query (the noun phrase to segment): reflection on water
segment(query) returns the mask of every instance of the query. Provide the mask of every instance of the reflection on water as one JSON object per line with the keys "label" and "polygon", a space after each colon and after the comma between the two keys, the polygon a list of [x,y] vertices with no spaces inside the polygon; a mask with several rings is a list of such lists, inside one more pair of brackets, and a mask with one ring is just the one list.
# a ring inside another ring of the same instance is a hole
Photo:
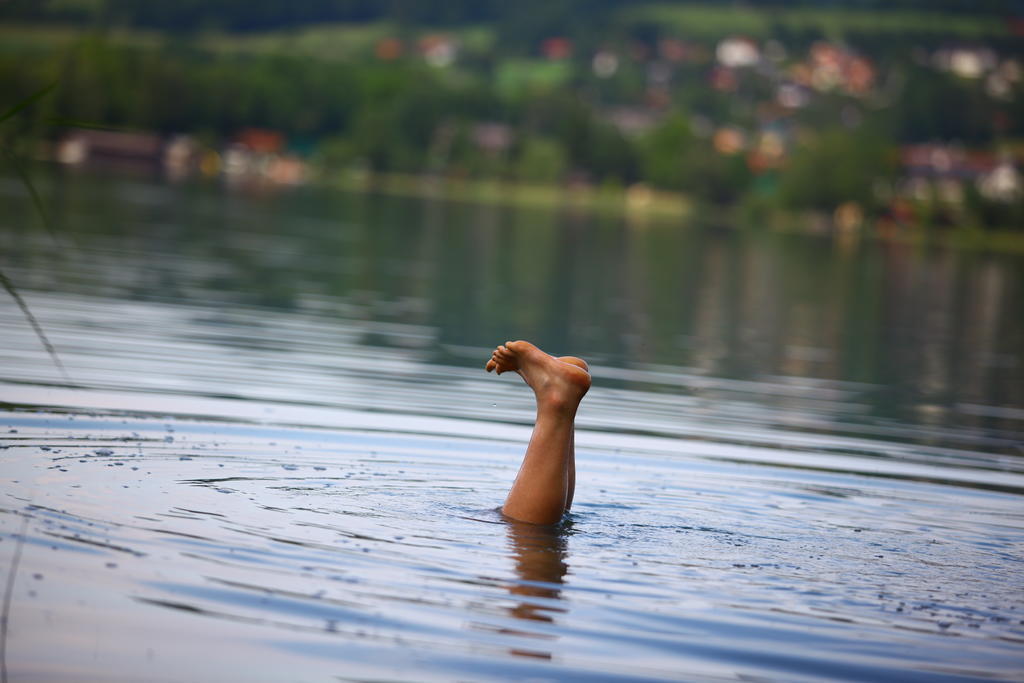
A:
{"label": "reflection on water", "polygon": [[[60,228],[56,244],[35,226],[31,203],[15,182],[0,184],[8,214],[0,219],[0,269],[19,285],[77,384],[68,388],[13,301],[0,298],[0,562],[12,580],[6,664],[13,678],[123,680],[291,679],[484,680],[502,679],[651,680],[765,678],[779,680],[906,680],[1020,678],[1024,604],[1024,374],[1021,259],[890,245],[835,246],[828,239],[726,232],[708,228],[301,190],[253,197],[213,187],[67,176],[43,185]],[[533,420],[533,398],[515,377],[486,375],[481,367],[495,341],[528,337],[553,351],[588,357],[595,380],[577,419],[578,485],[571,518],[555,529],[508,523],[496,511],[515,474]]]}
{"label": "reflection on water", "polygon": [[[566,532],[564,526],[539,526],[511,520],[506,524],[510,548],[518,580],[509,586],[509,592],[518,602],[508,612],[517,619],[552,623],[556,614],[567,612],[559,601],[561,594],[560,586],[568,570],[566,562]],[[528,650],[514,648],[509,650],[511,654],[551,659],[551,653],[540,650]],[[528,630],[508,630],[510,634],[533,636],[542,639],[554,639],[556,635],[548,633],[534,633]]]}
{"label": "reflection on water", "polygon": [[[15,181],[1,187],[14,211],[5,228],[4,270],[27,290],[55,290],[163,301],[203,302],[215,312],[243,305],[366,321],[361,341],[371,346],[418,348],[445,362],[476,365],[478,349],[513,336],[620,368],[685,368],[696,376],[749,380],[803,378],[855,384],[869,420],[984,429],[1017,429],[1019,414],[1001,409],[1024,406],[1024,323],[1019,313],[1024,305],[1023,258],[933,250],[905,245],[861,243],[854,251],[838,248],[826,239],[765,234],[747,235],[666,224],[631,225],[620,219],[301,190],[281,195],[249,196],[189,186],[172,189],[139,181],[111,183],[69,176],[51,187],[57,221],[65,227],[58,248],[37,228],[31,205]],[[716,388],[688,380],[687,391],[717,396]]]}

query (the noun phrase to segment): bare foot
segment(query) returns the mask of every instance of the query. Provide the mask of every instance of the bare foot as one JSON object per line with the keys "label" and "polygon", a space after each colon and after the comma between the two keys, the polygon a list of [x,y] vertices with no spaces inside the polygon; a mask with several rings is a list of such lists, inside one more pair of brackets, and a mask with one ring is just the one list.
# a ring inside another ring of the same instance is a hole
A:
{"label": "bare foot", "polygon": [[556,357],[559,361],[571,364],[581,368],[589,373],[589,365],[582,359],[577,357],[571,356],[564,356],[560,357]]}
{"label": "bare foot", "polygon": [[527,341],[511,341],[496,348],[487,366],[487,371],[496,370],[498,374],[511,370],[517,372],[534,391],[539,405],[555,408],[575,410],[579,403],[590,387],[591,379],[585,361],[574,357],[554,358]]}
{"label": "bare foot", "polygon": [[[506,350],[504,345],[500,345],[492,354],[485,367],[487,372],[496,371],[499,375],[503,372],[510,370],[516,371],[515,368],[510,367],[505,363],[499,361],[503,357]],[[563,356],[559,357],[554,357],[559,361],[573,365],[580,368],[589,373],[589,366],[586,361],[580,358],[572,356]],[[499,349],[501,353],[499,356]]]}

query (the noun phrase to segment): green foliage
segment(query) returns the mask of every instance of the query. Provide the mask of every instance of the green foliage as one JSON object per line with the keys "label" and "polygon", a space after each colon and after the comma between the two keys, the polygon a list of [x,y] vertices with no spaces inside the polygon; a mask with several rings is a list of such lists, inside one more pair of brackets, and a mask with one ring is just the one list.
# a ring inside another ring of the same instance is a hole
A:
{"label": "green foliage", "polygon": [[993,131],[993,104],[984,92],[984,81],[980,79],[972,81],[957,78],[922,67],[907,67],[901,74],[905,82],[901,95],[898,109],[889,113],[895,119],[896,133],[899,139],[914,142],[934,140],[958,139],[970,142],[981,142],[991,138]]}
{"label": "green foliage", "polygon": [[843,202],[855,201],[867,207],[874,203],[873,185],[892,176],[894,163],[888,142],[882,137],[863,132],[851,136],[849,129],[833,128],[817,135],[805,142],[795,151],[782,175],[780,191],[782,203],[791,208],[807,207],[830,211]]}
{"label": "green foliage", "polygon": [[567,82],[572,74],[571,64],[564,62],[552,62],[536,59],[506,59],[499,64],[495,76],[495,87],[503,97],[513,98],[553,91]]}
{"label": "green foliage", "polygon": [[729,4],[663,2],[640,4],[622,11],[623,20],[657,25],[689,37],[720,38],[732,35],[747,35],[760,38],[770,37],[781,30],[811,32],[838,40],[851,32],[866,31],[891,35],[924,34],[955,35],[964,39],[976,39],[989,36],[1003,36],[1009,32],[1006,23],[998,13],[944,11],[940,8],[899,8],[898,3],[889,3],[884,12],[879,8],[808,7],[795,3],[768,3],[761,7],[745,6],[742,11]]}
{"label": "green foliage", "polygon": [[970,219],[980,225],[1001,228],[1019,228],[1024,225],[1024,199],[1018,195],[1017,201],[1007,202],[1000,202],[989,199],[982,195],[974,185],[968,185],[965,194],[965,207]]}
{"label": "green foliage", "polygon": [[335,173],[346,170],[353,166],[359,159],[355,146],[349,138],[342,136],[332,136],[322,140],[317,147],[313,160],[318,167],[329,173]]}
{"label": "green foliage", "polygon": [[515,174],[518,179],[529,182],[548,183],[561,181],[568,165],[566,155],[561,145],[549,139],[534,137],[526,141],[522,148],[515,165]]}
{"label": "green foliage", "polygon": [[680,189],[689,184],[693,177],[692,169],[696,166],[694,157],[695,145],[688,121],[680,113],[668,118],[644,137],[640,144],[641,167],[644,177],[656,185],[670,189]]}
{"label": "green foliage", "polygon": [[697,150],[689,157],[692,178],[687,190],[696,197],[715,204],[727,205],[738,201],[746,195],[754,178],[747,164],[745,156],[741,154],[731,155],[718,154],[708,144]]}

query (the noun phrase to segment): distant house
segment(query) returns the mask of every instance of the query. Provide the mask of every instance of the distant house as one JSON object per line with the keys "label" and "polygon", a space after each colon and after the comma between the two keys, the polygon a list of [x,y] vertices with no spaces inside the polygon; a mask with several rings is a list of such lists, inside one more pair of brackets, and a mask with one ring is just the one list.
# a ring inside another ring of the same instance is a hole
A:
{"label": "distant house", "polygon": [[607,50],[601,50],[594,54],[592,61],[592,69],[594,74],[600,78],[608,78],[614,75],[618,71],[619,65],[619,58],[615,53]]}
{"label": "distant house", "polygon": [[57,144],[56,157],[61,163],[75,164],[91,161],[129,162],[158,165],[163,162],[164,142],[159,135],[148,133],[92,130],[77,130],[68,134]]}
{"label": "distant house", "polygon": [[457,42],[449,36],[438,34],[431,34],[421,38],[418,43],[418,49],[420,54],[427,63],[435,67],[444,68],[450,66],[457,59],[459,47]]}
{"label": "distant house", "polygon": [[980,192],[990,200],[1007,203],[1020,199],[1024,193],[1024,179],[1009,159],[1003,159],[996,167],[978,179],[977,185]]}
{"label": "distant house", "polygon": [[222,171],[225,177],[232,181],[268,181],[272,183],[287,185],[302,183],[307,177],[306,164],[296,156],[286,152],[286,137],[278,131],[259,128],[246,128],[237,134],[233,143],[224,150],[223,157]]}
{"label": "distant house", "polygon": [[730,37],[718,43],[715,53],[717,61],[723,66],[730,68],[737,68],[754,66],[760,61],[761,55],[757,44],[751,39],[744,37]]}
{"label": "distant house", "polygon": [[201,158],[201,151],[195,139],[187,135],[177,135],[170,139],[164,147],[163,156],[163,164],[169,175],[173,178],[178,178],[186,176],[198,168]]}
{"label": "distant house", "polygon": [[278,154],[285,148],[285,137],[281,132],[259,128],[248,128],[242,130],[235,138],[236,143],[250,151],[259,154]]}
{"label": "distant house", "polygon": [[196,170],[200,162],[201,150],[195,139],[187,135],[177,135],[167,138],[153,133],[92,130],[75,130],[60,140],[55,149],[55,159],[61,163],[73,165],[87,163],[116,164],[151,170],[162,168],[172,177],[183,177]]}
{"label": "distant house", "polygon": [[789,76],[794,84],[821,92],[840,90],[854,96],[864,96],[870,92],[876,80],[876,70],[871,61],[841,46],[822,41],[818,41],[811,46],[807,59],[792,65],[789,70]]}
{"label": "distant house", "polygon": [[573,47],[572,41],[564,37],[552,37],[543,41],[541,45],[541,53],[546,59],[555,61],[567,59],[572,55]]}
{"label": "distant house", "polygon": [[947,178],[961,180],[976,180],[980,177],[992,172],[999,162],[992,152],[981,150],[968,150],[956,145],[950,145],[938,143],[907,145],[900,148],[900,161],[908,177],[932,179]]}
{"label": "distant house", "polygon": [[988,150],[970,150],[956,145],[934,144],[906,145],[900,149],[900,160],[904,171],[906,194],[918,198],[927,198],[931,187],[935,187],[943,198],[959,202],[962,197],[962,188],[972,182],[982,195],[995,202],[1013,202],[1024,196],[1024,180],[1012,157],[1005,155],[1001,157]]}
{"label": "distant house", "polygon": [[933,64],[941,70],[951,72],[962,78],[969,79],[979,78],[997,66],[998,60],[994,51],[986,48],[959,46],[957,47],[938,50],[933,56]]}

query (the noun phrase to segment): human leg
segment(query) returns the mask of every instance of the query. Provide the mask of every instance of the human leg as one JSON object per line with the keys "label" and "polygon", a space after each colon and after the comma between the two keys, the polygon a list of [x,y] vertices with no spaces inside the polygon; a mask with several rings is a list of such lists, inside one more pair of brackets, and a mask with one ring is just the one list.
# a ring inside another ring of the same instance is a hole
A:
{"label": "human leg", "polygon": [[[569,440],[566,458],[567,468],[567,477],[565,511],[570,511],[574,497],[575,485],[575,458],[574,447],[575,443],[574,426]],[[572,356],[555,357],[560,361],[580,368],[589,373],[589,366],[583,359]],[[487,371],[497,370],[499,374],[510,369],[520,372],[510,367],[499,367],[494,353],[488,362],[486,367]]]}
{"label": "human leg", "polygon": [[[567,461],[567,490],[565,510],[567,513],[571,508],[574,496],[575,484],[575,445],[574,424],[569,442]],[[557,357],[560,361],[574,365],[589,373],[589,366],[583,359],[571,356]]]}
{"label": "human leg", "polygon": [[499,346],[486,366],[488,371],[496,370],[498,374],[511,370],[519,373],[534,392],[537,403],[537,419],[521,468],[501,510],[510,517],[527,522],[546,524],[557,522],[571,503],[575,477],[573,437],[575,413],[580,402],[590,386],[590,376],[581,360],[563,361],[544,352],[529,342],[515,341]]}

